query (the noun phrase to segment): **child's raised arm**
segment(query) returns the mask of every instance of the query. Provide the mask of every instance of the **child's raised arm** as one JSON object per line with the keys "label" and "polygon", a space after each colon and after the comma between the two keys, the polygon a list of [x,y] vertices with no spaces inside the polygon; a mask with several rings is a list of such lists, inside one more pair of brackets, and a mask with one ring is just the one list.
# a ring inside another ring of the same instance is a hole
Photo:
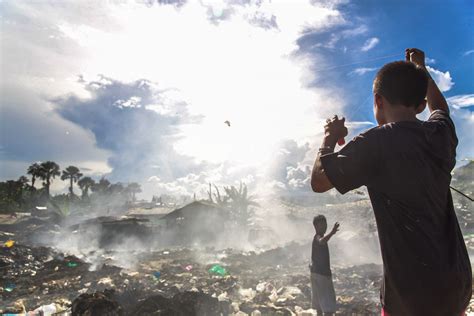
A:
{"label": "child's raised arm", "polygon": [[331,237],[337,233],[337,231],[339,231],[340,224],[337,222],[336,222],[333,227],[333,228],[329,233],[322,237],[318,239],[318,242],[321,243],[327,243]]}
{"label": "child's raised arm", "polygon": [[425,70],[429,78],[428,82],[427,97],[427,101],[430,112],[437,110],[442,110],[449,114],[449,108],[446,100],[427,70],[425,64],[425,56],[424,52],[416,48],[407,48],[405,52],[406,61],[410,61],[414,63]]}

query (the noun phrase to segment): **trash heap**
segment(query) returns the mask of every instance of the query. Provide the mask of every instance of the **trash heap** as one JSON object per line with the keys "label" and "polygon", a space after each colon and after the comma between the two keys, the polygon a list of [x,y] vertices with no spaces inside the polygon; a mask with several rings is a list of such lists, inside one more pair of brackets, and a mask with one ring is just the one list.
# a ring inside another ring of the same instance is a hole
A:
{"label": "trash heap", "polygon": [[[2,272],[0,292],[2,300],[0,307],[2,313],[28,313],[35,315],[63,312],[65,314],[84,315],[94,309],[101,315],[295,315],[312,315],[310,308],[311,289],[307,263],[302,253],[306,253],[308,245],[291,244],[260,253],[231,250],[216,250],[211,248],[199,249],[170,249],[162,251],[135,253],[130,250],[130,255],[138,258],[139,263],[135,269],[125,269],[105,263],[99,267],[74,256],[68,256],[46,247],[30,247],[16,243],[8,247],[3,243],[0,259],[0,268]],[[381,277],[381,266],[369,264],[350,267],[333,267],[334,280],[337,296],[338,307],[341,314],[354,313],[366,315],[377,315],[379,310],[378,291]],[[113,258],[114,253],[108,255]]]}
{"label": "trash heap", "polygon": [[[309,269],[310,243],[289,243],[284,246],[258,252],[197,246],[190,242],[185,246],[156,246],[155,242],[165,238],[151,229],[144,229],[145,224],[156,223],[152,216],[148,221],[134,219],[94,218],[82,222],[68,231],[46,219],[26,217],[0,225],[0,314],[11,313],[33,315],[189,315],[301,315],[316,315],[311,308],[311,293]],[[382,275],[382,265],[366,263],[380,260],[375,224],[369,202],[364,200],[340,205],[327,205],[319,209],[305,208],[295,212],[291,223],[301,222],[302,236],[312,236],[312,227],[307,224],[315,213],[328,214],[328,222],[344,220],[344,229],[331,240],[331,256],[333,277],[339,315],[380,315],[379,292]],[[469,252],[474,251],[474,230],[472,212],[465,204],[456,207]],[[54,241],[69,238],[90,247],[73,249],[74,253],[64,253],[53,247],[35,246],[39,240],[46,240],[59,247]],[[91,228],[100,230],[96,244],[84,237]],[[134,236],[134,242],[117,242],[122,236]],[[467,312],[474,314],[474,298]]]}

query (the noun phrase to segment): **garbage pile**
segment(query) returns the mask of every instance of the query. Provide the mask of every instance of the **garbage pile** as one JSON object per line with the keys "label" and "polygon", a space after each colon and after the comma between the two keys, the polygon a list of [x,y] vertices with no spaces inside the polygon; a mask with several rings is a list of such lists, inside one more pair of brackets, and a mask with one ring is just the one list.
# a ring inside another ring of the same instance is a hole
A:
{"label": "garbage pile", "polygon": [[[240,315],[316,315],[311,308],[311,290],[308,264],[311,248],[308,238],[302,243],[293,242],[269,250],[249,251],[198,246],[191,243],[181,246],[163,242],[163,234],[157,234],[151,224],[160,224],[152,217],[147,220],[131,218],[93,218],[66,228],[49,220],[25,216],[9,223],[0,224],[0,314],[11,313],[34,315]],[[302,236],[312,236],[312,226],[307,224],[315,213],[327,213],[330,223],[344,218],[344,229],[331,240],[331,255],[333,278],[339,315],[380,315],[379,291],[383,266],[366,262],[380,262],[375,223],[367,200],[341,205],[326,205],[321,211],[312,208],[302,209],[293,216],[292,223],[302,222],[301,226],[295,226]],[[470,225],[473,213],[469,210],[463,213],[463,233],[470,252],[474,250],[474,231]],[[54,244],[56,248],[38,244],[39,239],[50,241],[47,245]],[[92,230],[99,231],[94,240],[90,238]],[[468,310],[474,314],[474,298]],[[133,237],[133,242],[125,241],[125,237]],[[85,247],[68,248],[79,244]],[[67,241],[61,245],[53,241]],[[235,237],[246,239],[246,234]]]}
{"label": "garbage pile", "polygon": [[[40,311],[72,313],[76,315],[84,315],[94,309],[101,315],[287,315],[311,315],[310,306],[311,289],[307,263],[302,253],[307,253],[307,245],[292,244],[260,253],[231,250],[216,250],[211,248],[199,249],[170,249],[162,251],[135,253],[130,250],[130,255],[138,258],[139,263],[135,269],[126,269],[110,264],[104,264],[99,267],[74,256],[68,256],[46,247],[31,247],[16,243],[3,243],[0,258],[1,280],[0,294],[2,298],[1,313],[22,313],[31,312],[30,315],[40,315]],[[333,270],[339,313],[353,313],[366,315],[379,314],[378,294],[381,272],[380,265],[359,265],[351,267],[334,267]]]}

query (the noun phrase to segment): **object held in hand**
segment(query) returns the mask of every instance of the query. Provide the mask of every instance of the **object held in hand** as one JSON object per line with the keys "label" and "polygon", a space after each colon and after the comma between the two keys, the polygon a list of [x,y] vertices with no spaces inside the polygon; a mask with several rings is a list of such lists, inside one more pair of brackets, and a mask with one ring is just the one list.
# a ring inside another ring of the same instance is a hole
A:
{"label": "object held in hand", "polygon": [[325,132],[325,136],[337,137],[337,144],[340,146],[344,145],[345,143],[344,137],[348,135],[348,133],[347,129],[344,124],[345,123],[345,119],[343,116],[340,120],[336,114],[332,119],[328,119],[326,120],[326,124],[324,128]]}

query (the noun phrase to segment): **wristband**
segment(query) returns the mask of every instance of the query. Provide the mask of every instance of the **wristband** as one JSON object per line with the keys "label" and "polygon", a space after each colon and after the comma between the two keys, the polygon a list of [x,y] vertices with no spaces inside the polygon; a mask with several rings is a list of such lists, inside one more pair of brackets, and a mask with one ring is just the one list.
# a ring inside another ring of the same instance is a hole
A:
{"label": "wristband", "polygon": [[322,146],[324,147],[320,147],[318,151],[321,154],[326,154],[333,153],[333,149],[329,146]]}

